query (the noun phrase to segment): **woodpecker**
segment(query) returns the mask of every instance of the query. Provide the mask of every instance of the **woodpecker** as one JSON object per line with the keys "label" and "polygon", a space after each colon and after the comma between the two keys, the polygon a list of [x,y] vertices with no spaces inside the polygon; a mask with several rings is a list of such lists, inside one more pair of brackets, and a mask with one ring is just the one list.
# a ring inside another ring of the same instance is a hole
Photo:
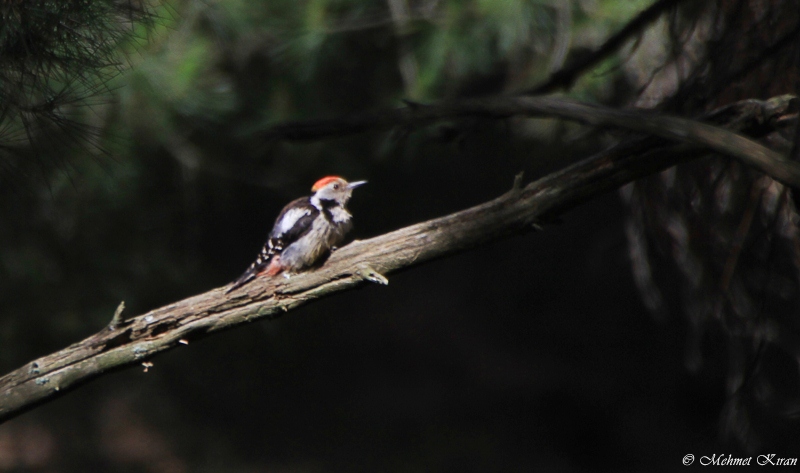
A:
{"label": "woodpecker", "polygon": [[246,284],[262,273],[273,277],[281,272],[292,273],[307,269],[339,244],[352,227],[352,216],[345,207],[351,196],[353,189],[366,183],[366,181],[348,182],[339,176],[329,176],[318,180],[312,188],[313,195],[296,199],[285,206],[277,218],[267,240],[256,259],[242,275],[231,284],[226,293],[230,292]]}

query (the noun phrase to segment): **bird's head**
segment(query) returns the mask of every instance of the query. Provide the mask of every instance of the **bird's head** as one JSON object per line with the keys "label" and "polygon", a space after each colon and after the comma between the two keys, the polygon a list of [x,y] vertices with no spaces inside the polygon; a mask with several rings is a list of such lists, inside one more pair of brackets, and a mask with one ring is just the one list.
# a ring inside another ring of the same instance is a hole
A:
{"label": "bird's head", "polygon": [[314,192],[314,197],[321,201],[332,201],[344,206],[350,198],[353,189],[366,183],[366,181],[348,182],[342,178],[337,176],[329,176],[318,180],[312,187],[312,192]]}

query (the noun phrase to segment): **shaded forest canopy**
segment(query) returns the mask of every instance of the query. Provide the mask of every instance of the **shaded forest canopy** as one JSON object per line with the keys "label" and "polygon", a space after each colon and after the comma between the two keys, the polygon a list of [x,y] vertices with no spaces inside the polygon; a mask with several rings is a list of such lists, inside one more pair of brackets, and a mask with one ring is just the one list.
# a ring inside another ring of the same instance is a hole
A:
{"label": "shaded forest canopy", "polygon": [[[10,418],[112,369],[145,362],[147,375],[130,370],[94,383],[57,402],[43,406],[0,426],[0,471],[67,464],[183,471],[202,465],[309,470],[486,468],[503,464],[515,470],[564,464],[567,470],[584,470],[595,462],[626,467],[676,462],[688,451],[790,452],[798,436],[798,297],[800,266],[797,203],[792,188],[800,182],[797,116],[800,16],[793,1],[483,1],[137,2],[133,1],[4,2],[0,7],[0,222],[0,368],[0,418]],[[371,182],[352,203],[358,241],[340,250],[321,269],[288,282],[258,281],[229,297],[217,290],[250,263],[280,207],[327,173]],[[327,293],[364,285],[366,289],[309,305],[303,314],[193,342],[209,332],[291,310]],[[73,449],[64,429],[77,425],[78,437],[93,438],[95,455]],[[364,284],[412,265],[384,288]],[[121,299],[127,304],[124,322],[106,327]],[[591,453],[579,447],[607,440],[609,431],[620,432]],[[458,252],[460,256],[431,265],[417,264]],[[614,375],[592,361],[603,360],[624,374]],[[652,421],[663,405],[673,420]],[[528,177],[507,190],[520,170]],[[622,185],[620,201],[606,193]],[[31,444],[51,446],[25,455]],[[508,235],[528,235],[485,246]],[[129,442],[133,431],[146,443]]]}

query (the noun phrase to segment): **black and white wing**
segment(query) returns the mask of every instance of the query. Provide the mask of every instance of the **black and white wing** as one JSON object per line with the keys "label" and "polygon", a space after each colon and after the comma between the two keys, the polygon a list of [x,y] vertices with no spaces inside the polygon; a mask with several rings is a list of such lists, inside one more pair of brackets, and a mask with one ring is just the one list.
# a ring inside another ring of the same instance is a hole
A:
{"label": "black and white wing", "polygon": [[279,254],[288,246],[309,232],[313,222],[320,212],[310,201],[309,197],[304,197],[291,202],[285,206],[279,215],[267,240],[256,259],[240,277],[233,282],[226,292],[230,292],[248,283],[269,265],[270,261],[274,255]]}
{"label": "black and white wing", "polygon": [[291,202],[281,211],[271,232],[266,245],[271,245],[275,248],[275,252],[279,252],[302,237],[309,232],[312,226],[313,222],[319,214],[319,209],[312,204],[308,197],[297,199]]}

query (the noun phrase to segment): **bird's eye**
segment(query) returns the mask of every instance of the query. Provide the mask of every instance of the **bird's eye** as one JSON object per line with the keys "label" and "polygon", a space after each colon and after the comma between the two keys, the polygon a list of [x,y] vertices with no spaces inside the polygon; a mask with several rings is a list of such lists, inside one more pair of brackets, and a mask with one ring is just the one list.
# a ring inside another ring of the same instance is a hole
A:
{"label": "bird's eye", "polygon": [[333,187],[334,190],[338,190],[340,186],[338,185],[340,184],[334,184]]}

